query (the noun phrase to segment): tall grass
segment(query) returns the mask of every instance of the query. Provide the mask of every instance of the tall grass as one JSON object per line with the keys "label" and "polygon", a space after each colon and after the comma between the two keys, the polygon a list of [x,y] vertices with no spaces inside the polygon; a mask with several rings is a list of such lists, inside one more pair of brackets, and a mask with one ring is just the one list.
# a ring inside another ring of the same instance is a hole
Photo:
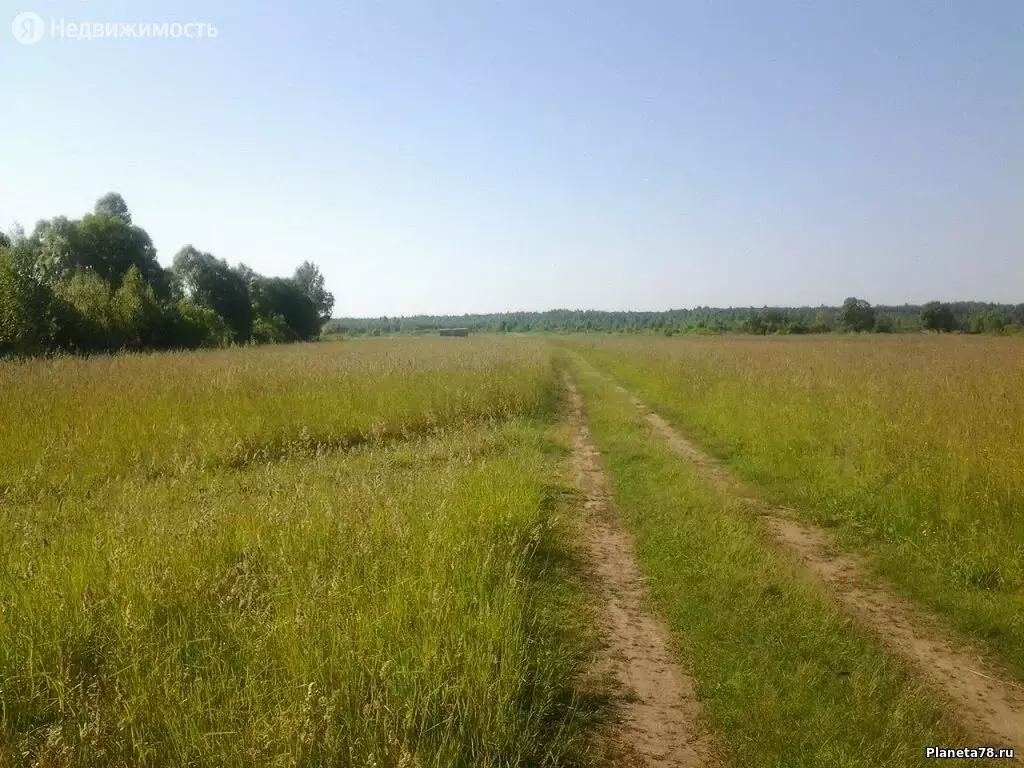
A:
{"label": "tall grass", "polygon": [[184,475],[203,469],[346,445],[381,436],[396,436],[469,421],[541,414],[549,409],[554,390],[543,345],[469,339],[453,344],[434,340],[318,344],[166,354],[104,356],[0,363],[0,491],[32,491],[39,488],[81,487],[115,477]]}
{"label": "tall grass", "polygon": [[922,602],[950,615],[957,625],[987,642],[1024,677],[1024,348],[1018,339],[912,336],[895,338],[604,340],[579,347],[587,359],[610,372],[752,480],[772,490],[819,524],[837,526],[847,541],[873,554],[882,572]]}
{"label": "tall grass", "polygon": [[[44,363],[6,370],[8,381],[43,383],[79,450],[41,459],[38,478],[68,478],[65,493],[9,496],[0,516],[0,765],[79,766],[470,766],[565,765],[581,758],[586,713],[569,690],[586,650],[565,553],[559,496],[550,490],[556,467],[545,423],[555,382],[547,354],[536,347],[486,344],[452,346],[367,344]],[[240,439],[257,441],[303,426],[329,438],[366,431],[372,436],[343,452],[300,448],[277,459],[233,466],[221,462]],[[39,446],[58,433],[49,422],[7,410],[20,419],[25,443]],[[400,440],[373,440],[382,423],[408,436]],[[46,406],[44,394],[21,390],[20,403]],[[4,456],[6,468],[28,466],[20,449]],[[78,473],[103,482],[77,486]],[[91,381],[93,399],[78,387]]]}
{"label": "tall grass", "polygon": [[926,765],[923,746],[934,743],[962,743],[965,737],[943,716],[925,689],[876,641],[861,636],[823,593],[800,573],[798,566],[766,540],[752,516],[685,465],[649,427],[627,398],[599,377],[582,371],[580,377],[589,422],[611,480],[615,501],[636,537],[639,555],[656,602],[674,629],[682,656],[694,675],[705,713],[722,735],[729,764],[749,768],[830,766],[837,768]]}

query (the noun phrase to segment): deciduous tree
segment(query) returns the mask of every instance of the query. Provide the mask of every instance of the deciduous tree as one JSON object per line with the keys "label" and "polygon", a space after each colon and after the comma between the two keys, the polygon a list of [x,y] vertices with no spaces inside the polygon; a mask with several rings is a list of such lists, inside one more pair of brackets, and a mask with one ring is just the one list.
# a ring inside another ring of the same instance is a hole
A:
{"label": "deciduous tree", "polygon": [[841,327],[845,330],[853,332],[868,332],[874,329],[875,321],[875,310],[866,300],[850,297],[844,301],[837,318]]}
{"label": "deciduous tree", "polygon": [[173,260],[172,271],[187,298],[199,305],[209,307],[221,317],[232,331],[235,342],[248,342],[252,332],[253,314],[248,287],[244,278],[224,261],[189,245],[180,250]]}
{"label": "deciduous tree", "polygon": [[306,294],[311,298],[315,305],[322,324],[328,322],[331,318],[335,300],[333,294],[326,290],[324,277],[317,266],[311,262],[305,261],[296,269],[293,279]]}
{"label": "deciduous tree", "polygon": [[922,306],[920,316],[922,329],[943,332],[951,332],[957,329],[957,320],[951,308],[947,305],[934,300]]}

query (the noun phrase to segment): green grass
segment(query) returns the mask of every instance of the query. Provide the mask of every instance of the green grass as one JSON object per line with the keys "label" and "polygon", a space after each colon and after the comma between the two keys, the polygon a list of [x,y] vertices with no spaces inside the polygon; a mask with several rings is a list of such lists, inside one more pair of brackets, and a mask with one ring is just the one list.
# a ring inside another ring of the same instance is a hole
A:
{"label": "green grass", "polygon": [[[574,765],[586,758],[585,738],[596,709],[572,694],[591,642],[565,528],[572,497],[558,491],[560,452],[552,440],[556,388],[550,356],[535,347],[384,348],[368,342],[319,361],[320,347],[39,363],[41,369],[15,369],[25,381],[45,381],[82,453],[64,466],[44,455],[36,487],[27,481],[0,509],[0,765],[77,766],[511,766]],[[236,465],[196,460],[191,471],[139,472],[190,449],[190,456],[223,456],[236,433],[259,439],[294,421],[331,437],[382,421],[400,428],[395,436],[377,432],[347,450],[310,451],[301,442],[289,454]],[[112,384],[130,371],[140,375],[130,390],[137,417],[109,426],[93,411],[127,413]],[[199,445],[175,441],[175,426],[155,422],[162,417],[175,417],[201,435]],[[83,380],[98,382],[115,402],[93,401],[75,387]],[[168,436],[171,446],[143,446],[147,430]],[[139,450],[148,453],[123,468],[106,461]],[[24,466],[17,448],[3,456],[5,467]],[[20,414],[26,443],[39,445],[40,435],[26,429],[27,414]],[[186,409],[212,414],[222,407],[213,426]],[[19,402],[43,402],[38,393],[17,392]],[[66,490],[57,496],[44,484],[56,477]],[[257,402],[271,409],[257,420]],[[340,391],[316,391],[331,381]]]}
{"label": "green grass", "polygon": [[26,498],[42,490],[79,490],[123,477],[187,476],[198,470],[240,465],[302,453],[307,455],[383,438],[396,438],[457,424],[550,413],[555,392],[548,351],[541,342],[521,343],[473,339],[469,340],[380,340],[191,352],[0,362],[0,491]]}
{"label": "green grass", "polygon": [[732,766],[923,766],[925,745],[968,743],[944,718],[926,691],[876,642],[860,635],[817,587],[808,584],[791,561],[766,541],[755,520],[721,495],[652,434],[627,398],[599,377],[579,371],[588,419],[612,483],[615,500],[636,538],[640,558],[656,603],[677,635],[680,654],[694,674],[707,717],[722,732]]}
{"label": "green grass", "polygon": [[[537,339],[388,339],[195,353],[0,362],[0,725],[0,766],[400,766],[569,766],[590,764],[592,726],[606,715],[598,690],[576,690],[596,642],[589,600],[571,545],[577,497],[565,491],[557,354]],[[709,714],[738,766],[901,765],[921,763],[924,745],[965,743],[911,678],[877,646],[861,637],[761,537],[753,521],[734,509],[646,432],[622,398],[600,380],[584,379],[587,406],[619,499],[633,526],[656,599],[679,634],[681,655],[694,668]],[[632,376],[669,402],[676,383],[659,361],[624,350],[588,352],[623,378]],[[714,391],[711,366],[691,395]]]}
{"label": "green grass", "polygon": [[879,573],[917,601],[949,617],[955,626],[990,647],[1020,680],[1024,680],[1024,448],[1024,347],[1018,339],[911,336],[888,338],[749,338],[619,341],[599,341],[576,347],[589,361],[608,372],[675,424],[728,462],[734,470],[817,524],[836,528],[842,542],[868,556]]}

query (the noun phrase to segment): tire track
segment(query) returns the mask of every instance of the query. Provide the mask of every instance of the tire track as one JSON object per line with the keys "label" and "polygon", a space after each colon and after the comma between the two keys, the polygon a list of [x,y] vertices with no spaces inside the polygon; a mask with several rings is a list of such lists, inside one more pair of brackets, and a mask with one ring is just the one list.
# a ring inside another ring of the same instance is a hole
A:
{"label": "tire track", "polygon": [[981,651],[953,639],[938,617],[928,614],[887,589],[870,583],[863,576],[869,569],[858,557],[838,553],[834,537],[825,530],[795,519],[794,511],[751,495],[747,487],[715,459],[686,438],[634,394],[612,381],[617,390],[629,396],[652,430],[678,455],[691,464],[724,495],[732,496],[757,516],[772,539],[795,556],[813,579],[824,584],[851,617],[909,663],[928,684],[955,705],[957,718],[966,729],[991,746],[1017,748],[1016,762],[1023,762],[1019,750],[1024,747],[1024,689],[988,662]]}
{"label": "tire track", "polygon": [[650,609],[644,579],[637,563],[632,539],[623,529],[612,503],[608,481],[603,471],[583,415],[581,395],[573,382],[567,378],[570,408],[569,421],[572,431],[572,466],[576,481],[586,500],[581,542],[598,592],[604,645],[595,664],[594,674],[616,681],[612,697],[616,719],[601,735],[601,750],[612,764],[675,768],[694,768],[715,765],[713,740],[699,722],[700,707],[692,678],[680,667],[673,651],[673,637],[666,624]]}

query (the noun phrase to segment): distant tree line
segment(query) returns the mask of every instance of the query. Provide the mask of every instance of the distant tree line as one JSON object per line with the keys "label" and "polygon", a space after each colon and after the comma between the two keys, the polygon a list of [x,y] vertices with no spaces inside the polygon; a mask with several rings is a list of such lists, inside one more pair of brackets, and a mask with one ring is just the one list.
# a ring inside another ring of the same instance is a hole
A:
{"label": "distant tree line", "polygon": [[234,267],[189,245],[178,251],[169,270],[161,266],[149,234],[134,223],[123,197],[111,192],[98,200],[93,212],[76,221],[63,217],[39,221],[29,235],[19,228],[8,235],[0,233],[0,354],[39,354],[60,351],[79,353],[102,351],[216,347],[234,344],[287,342],[315,339],[331,316],[334,301],[317,266],[305,261],[290,278],[265,277],[241,264]]}
{"label": "distant tree line", "polygon": [[1024,327],[1024,304],[1006,305],[978,302],[930,303],[923,305],[873,306],[865,300],[850,297],[840,306],[719,308],[703,307],[655,312],[630,311],[560,310],[485,314],[333,319],[325,328],[326,333],[346,336],[429,333],[450,327],[465,327],[475,332],[518,333],[540,332],[563,333],[587,332],[683,334],[742,333],[764,335],[844,332],[851,333],[894,333],[923,331],[985,333],[1015,332]]}

